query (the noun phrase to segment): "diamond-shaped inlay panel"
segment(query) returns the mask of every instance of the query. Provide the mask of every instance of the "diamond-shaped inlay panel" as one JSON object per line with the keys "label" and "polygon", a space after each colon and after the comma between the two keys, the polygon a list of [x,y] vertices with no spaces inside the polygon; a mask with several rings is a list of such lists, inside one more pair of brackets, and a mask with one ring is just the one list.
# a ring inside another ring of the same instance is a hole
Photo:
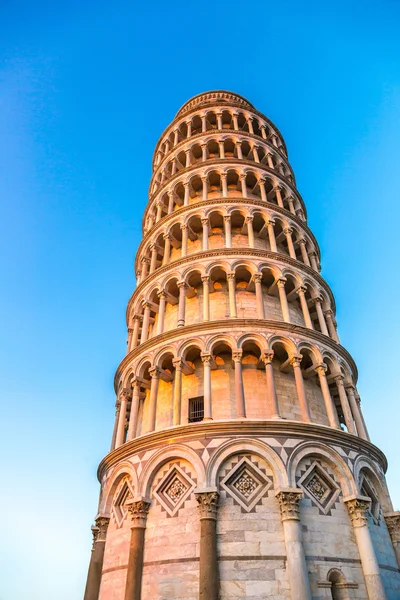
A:
{"label": "diamond-shaped inlay panel", "polygon": [[317,462],[313,462],[303,474],[298,481],[298,486],[303,490],[305,494],[319,510],[326,514],[330,511],[334,504],[340,494],[340,488],[333,479]]}
{"label": "diamond-shaped inlay panel", "polygon": [[221,481],[221,487],[248,512],[252,510],[257,503],[265,493],[273,485],[271,479],[262,472],[258,467],[245,457],[243,457],[230,471]]}
{"label": "diamond-shaped inlay panel", "polygon": [[158,484],[154,492],[154,494],[157,499],[170,516],[174,516],[184,504],[187,499],[192,492],[196,485],[189,475],[183,471],[179,465],[175,464],[164,476]]}
{"label": "diamond-shaped inlay panel", "polygon": [[112,512],[115,519],[116,524],[118,528],[122,526],[124,520],[125,520],[127,513],[126,503],[129,498],[133,497],[133,490],[131,489],[129,480],[126,477],[121,483],[116,491],[114,503],[112,508]]}

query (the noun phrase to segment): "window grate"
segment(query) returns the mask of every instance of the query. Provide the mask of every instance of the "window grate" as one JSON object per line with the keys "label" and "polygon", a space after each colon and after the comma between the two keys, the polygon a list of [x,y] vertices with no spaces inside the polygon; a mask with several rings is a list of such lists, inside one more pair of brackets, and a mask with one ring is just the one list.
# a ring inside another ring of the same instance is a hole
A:
{"label": "window grate", "polygon": [[198,396],[200,397],[190,398],[188,403],[189,407],[189,423],[202,421],[204,417],[204,396]]}

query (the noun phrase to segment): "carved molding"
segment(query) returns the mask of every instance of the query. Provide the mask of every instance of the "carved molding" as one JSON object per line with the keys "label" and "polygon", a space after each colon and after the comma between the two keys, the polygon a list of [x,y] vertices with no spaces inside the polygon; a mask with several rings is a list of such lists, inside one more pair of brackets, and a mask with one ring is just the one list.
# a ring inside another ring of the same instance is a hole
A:
{"label": "carved molding", "polygon": [[398,512],[386,513],[384,516],[385,520],[391,539],[393,543],[400,544],[400,511],[396,511]]}
{"label": "carved molding", "polygon": [[362,496],[358,496],[347,499],[344,500],[346,504],[353,527],[360,527],[368,525],[368,510],[370,506],[371,501],[369,498]]}
{"label": "carved molding", "polygon": [[278,489],[276,493],[276,497],[279,503],[280,508],[281,512],[281,517],[282,521],[289,520],[299,520],[299,507],[298,505],[303,496],[303,493],[301,489],[293,488],[287,489]]}
{"label": "carved molding", "polygon": [[131,518],[131,528],[145,528],[146,526],[147,518],[151,503],[149,500],[142,499],[138,500],[132,500],[125,503]]}

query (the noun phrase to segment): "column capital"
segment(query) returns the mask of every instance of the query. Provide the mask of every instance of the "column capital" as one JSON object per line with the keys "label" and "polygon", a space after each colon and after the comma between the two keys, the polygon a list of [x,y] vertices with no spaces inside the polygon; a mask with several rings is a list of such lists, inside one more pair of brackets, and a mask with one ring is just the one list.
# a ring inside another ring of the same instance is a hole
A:
{"label": "column capital", "polygon": [[264,363],[266,365],[271,363],[273,359],[274,355],[274,352],[271,350],[270,350],[263,352],[260,356],[260,358]]}
{"label": "column capital", "polygon": [[250,215],[245,218],[246,223],[250,223],[253,222],[254,218],[254,216],[252,215]]}
{"label": "column capital", "polygon": [[142,263],[146,264],[150,264],[150,259],[146,257],[142,257],[141,260]]}
{"label": "column capital", "polygon": [[300,244],[305,246],[307,242],[307,240],[303,237],[300,238],[296,241]]}
{"label": "column capital", "polygon": [[316,368],[317,373],[325,374],[328,368],[327,364],[323,362],[319,364],[318,365]]}
{"label": "column capital", "polygon": [[281,517],[282,521],[289,520],[300,520],[299,513],[299,508],[298,504],[303,496],[302,490],[297,488],[279,488],[275,495],[279,503],[280,508],[281,512]]}
{"label": "column capital", "polygon": [[266,178],[264,177],[260,177],[258,180],[258,184],[265,184],[266,182]]}
{"label": "column capital", "polygon": [[202,175],[201,178],[202,181],[204,182],[208,182],[208,176],[206,175]]}
{"label": "column capital", "polygon": [[385,521],[391,538],[393,543],[400,543],[400,511],[397,511],[384,514]]}
{"label": "column capital", "polygon": [[262,274],[260,273],[255,273],[254,275],[253,273],[252,280],[255,282],[261,282],[262,280]]}
{"label": "column capital", "polygon": [[188,230],[188,225],[184,223],[182,223],[181,222],[180,227],[182,231],[184,230]]}
{"label": "column capital", "polygon": [[[185,188],[190,186],[190,182],[185,181],[184,183],[183,181],[183,185]],[[190,149],[184,151],[187,153],[190,153]]]}
{"label": "column capital", "polygon": [[290,364],[294,367],[299,367],[303,357],[302,355],[292,355],[294,356],[290,357]]}
{"label": "column capital", "polygon": [[334,374],[333,380],[339,385],[345,386],[344,385],[344,376],[340,373],[335,375]]}
{"label": "column capital", "polygon": [[353,527],[361,527],[367,525],[367,512],[369,508],[371,503],[371,499],[365,496],[352,496],[343,499],[347,507],[349,514]]}
{"label": "column capital", "polygon": [[233,271],[227,273],[227,280],[230,281],[234,281],[235,279],[235,272]]}
{"label": "column capital", "polygon": [[203,225],[208,225],[209,223],[209,218],[207,217],[202,217],[201,220],[202,225],[205,226]]}
{"label": "column capital", "polygon": [[208,275],[202,275],[201,278],[202,282],[206,284],[210,283],[210,276]]}
{"label": "column capital", "polygon": [[106,537],[108,526],[110,521],[109,517],[98,515],[95,520],[95,526],[92,527],[93,540],[93,544],[96,542],[106,542]]}
{"label": "column capital", "polygon": [[125,400],[127,401],[130,397],[130,390],[127,388],[123,388],[119,393],[119,399],[121,400]]}
{"label": "column capital", "polygon": [[151,503],[151,500],[147,498],[136,498],[127,502],[125,506],[126,506],[129,512],[131,519],[131,528],[145,528],[146,526],[147,518]]}
{"label": "column capital", "polygon": [[289,226],[287,227],[285,227],[284,231],[285,235],[289,235],[290,233],[290,236],[293,232],[293,228]]}
{"label": "column capital", "polygon": [[[275,192],[280,191],[282,191],[282,186],[278,184],[274,185],[273,189]],[[270,153],[272,157],[272,155],[274,154]]]}
{"label": "column capital", "polygon": [[312,297],[311,299],[314,304],[321,304],[323,300],[321,296],[314,296],[316,297]]}
{"label": "column capital", "polygon": [[187,285],[185,281],[182,280],[177,282],[177,286],[179,289],[184,288],[186,288]]}
{"label": "column capital", "polygon": [[352,381],[348,381],[348,382],[344,384],[346,390],[351,390],[355,395],[356,389],[354,383]]}
{"label": "column capital", "polygon": [[181,358],[177,358],[172,360],[172,363],[176,370],[182,370],[183,366],[183,362]]}
{"label": "column capital", "polygon": [[266,221],[266,225],[268,226],[272,226],[272,228],[275,224],[275,220],[273,219],[269,219],[271,220]]}
{"label": "column capital", "polygon": [[227,178],[227,173],[225,172],[221,173],[220,176],[221,180],[226,180]]}
{"label": "column capital", "polygon": [[243,173],[239,175],[239,179],[240,181],[245,180],[247,175],[246,173]]}
{"label": "column capital", "polygon": [[236,351],[232,351],[232,358],[234,362],[241,362],[242,358],[243,352],[242,350],[234,350]]}
{"label": "column capital", "polygon": [[325,316],[327,316],[333,318],[333,313],[332,309],[325,309],[327,310],[323,311]]}
{"label": "column capital", "polygon": [[148,301],[144,301],[143,300],[142,305],[144,309],[148,309],[150,310],[152,306],[150,302]]}
{"label": "column capital", "polygon": [[231,215],[224,215],[223,218],[225,222],[230,222],[231,218]]}
{"label": "column capital", "polygon": [[151,375],[152,379],[156,379],[160,377],[161,371],[158,366],[154,366],[149,369],[149,374]]}
{"label": "column capital", "polygon": [[158,292],[157,295],[159,299],[164,298],[166,298],[167,294],[164,290],[162,290]]}
{"label": "column capital", "polygon": [[208,353],[201,353],[201,358],[202,362],[207,364],[211,364],[211,363],[213,359],[212,355]]}
{"label": "column capital", "polygon": [[200,520],[205,519],[209,519],[216,520],[217,516],[217,512],[220,494],[218,492],[215,488],[210,488],[203,490],[195,490],[194,492],[198,505]]}
{"label": "column capital", "polygon": [[171,240],[171,234],[169,232],[165,232],[163,235],[163,239],[166,240]]}
{"label": "column capital", "polygon": [[306,287],[301,285],[302,286],[300,286],[296,289],[296,293],[300,296],[300,295],[304,295],[307,290],[307,288]]}

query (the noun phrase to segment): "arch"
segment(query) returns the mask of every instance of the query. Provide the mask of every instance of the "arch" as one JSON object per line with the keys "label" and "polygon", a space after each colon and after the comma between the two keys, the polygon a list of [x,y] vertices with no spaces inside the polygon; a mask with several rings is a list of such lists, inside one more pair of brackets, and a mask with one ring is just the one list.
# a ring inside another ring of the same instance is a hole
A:
{"label": "arch", "polygon": [[101,500],[99,504],[99,514],[103,514],[107,516],[110,516],[112,506],[115,493],[120,483],[124,477],[128,476],[131,480],[133,490],[135,494],[138,489],[138,480],[136,472],[133,466],[128,460],[119,464],[115,472],[110,475],[109,479],[106,483],[105,488],[101,496]]}
{"label": "arch", "polygon": [[259,347],[259,348],[262,353],[266,349],[268,344],[265,336],[261,334],[253,333],[246,333],[238,338],[237,345],[238,349],[241,349],[246,342],[252,342]]}
{"label": "arch", "polygon": [[362,471],[367,471],[378,494],[378,499],[384,512],[389,512],[393,511],[393,506],[386,485],[383,473],[380,472],[376,465],[371,459],[364,455],[359,455],[356,459],[354,465],[354,477],[360,493],[361,491],[360,487]]}
{"label": "arch", "polygon": [[225,344],[229,346],[232,351],[237,350],[237,344],[235,339],[233,336],[226,334],[216,334],[207,341],[206,346],[206,352],[213,353],[213,350],[217,344]]}
{"label": "arch", "polygon": [[188,461],[193,467],[196,472],[198,487],[202,487],[206,479],[205,468],[203,463],[199,456],[190,448],[184,445],[177,444],[166,448],[164,448],[154,454],[149,460],[145,466],[141,474],[138,487],[139,493],[146,497],[150,497],[151,486],[155,475],[165,463],[171,460],[180,458]]}
{"label": "arch", "polygon": [[184,359],[188,351],[192,348],[197,348],[201,352],[205,352],[205,344],[203,339],[199,338],[192,338],[189,340],[185,340],[178,348],[177,355],[183,359]]}
{"label": "arch", "polygon": [[251,440],[248,438],[231,440],[221,446],[211,458],[207,466],[206,479],[206,485],[212,487],[217,485],[217,478],[219,470],[224,461],[232,455],[238,453],[251,452],[261,457],[268,463],[272,470],[274,475],[274,481],[277,487],[288,487],[287,473],[284,465],[280,457],[266,444],[258,440]]}
{"label": "arch", "polygon": [[315,456],[323,458],[329,465],[335,473],[342,489],[343,497],[357,495],[357,487],[352,473],[349,467],[342,457],[334,450],[322,442],[311,441],[309,442],[304,442],[297,446],[294,450],[288,461],[287,468],[290,485],[296,488],[296,473],[298,465],[302,459],[308,456]]}

